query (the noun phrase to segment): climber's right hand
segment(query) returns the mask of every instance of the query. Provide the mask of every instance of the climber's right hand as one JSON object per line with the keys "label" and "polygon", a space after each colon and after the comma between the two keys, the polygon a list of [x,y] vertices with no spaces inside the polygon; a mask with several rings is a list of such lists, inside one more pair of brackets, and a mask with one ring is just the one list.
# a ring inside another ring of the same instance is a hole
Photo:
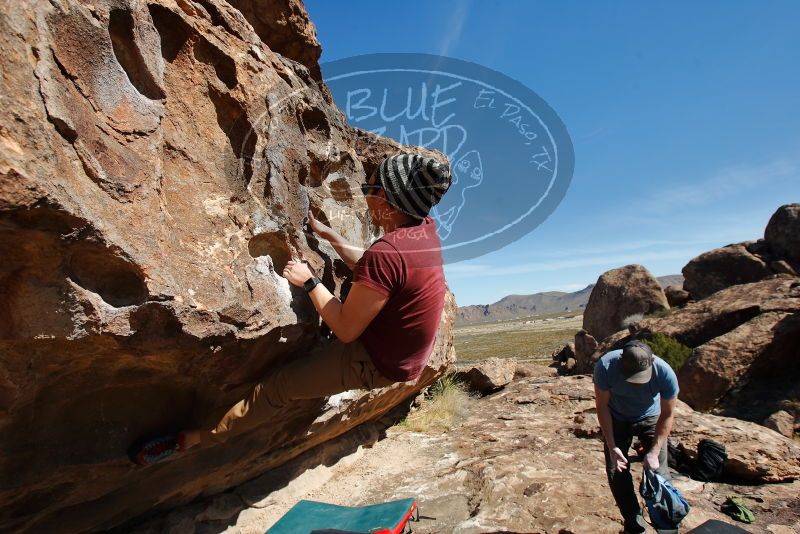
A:
{"label": "climber's right hand", "polygon": [[331,228],[318,220],[314,216],[311,210],[309,210],[307,215],[308,219],[308,225],[311,230],[317,235],[325,239],[329,240],[333,232]]}

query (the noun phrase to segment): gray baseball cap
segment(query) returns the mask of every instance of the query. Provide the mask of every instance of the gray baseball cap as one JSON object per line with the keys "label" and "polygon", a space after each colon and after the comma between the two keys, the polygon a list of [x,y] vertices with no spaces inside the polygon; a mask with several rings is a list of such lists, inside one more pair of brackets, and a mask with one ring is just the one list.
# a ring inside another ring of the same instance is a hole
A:
{"label": "gray baseball cap", "polygon": [[652,369],[654,358],[654,354],[648,345],[640,341],[630,341],[623,346],[621,361],[621,369],[626,381],[630,383],[640,384],[644,384],[649,382],[652,376]]}

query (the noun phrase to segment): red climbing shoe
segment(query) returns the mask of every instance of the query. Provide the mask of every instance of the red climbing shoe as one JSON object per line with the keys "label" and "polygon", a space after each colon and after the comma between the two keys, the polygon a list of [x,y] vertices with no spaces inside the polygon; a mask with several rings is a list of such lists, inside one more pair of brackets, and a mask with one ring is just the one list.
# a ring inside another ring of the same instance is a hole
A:
{"label": "red climbing shoe", "polygon": [[177,433],[179,434],[162,436],[152,439],[147,440],[139,444],[134,444],[129,454],[133,462],[143,466],[151,465],[163,461],[176,453],[184,451],[185,437],[185,433]]}

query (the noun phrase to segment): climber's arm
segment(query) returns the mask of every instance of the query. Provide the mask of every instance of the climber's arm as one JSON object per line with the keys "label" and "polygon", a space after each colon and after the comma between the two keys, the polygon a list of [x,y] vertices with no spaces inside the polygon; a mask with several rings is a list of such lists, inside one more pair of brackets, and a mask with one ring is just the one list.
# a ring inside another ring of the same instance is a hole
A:
{"label": "climber's arm", "polygon": [[347,343],[355,341],[385,305],[389,298],[364,284],[354,283],[351,288],[344,303],[334,296],[321,283],[309,293],[315,307],[324,321],[342,342]]}
{"label": "climber's arm", "polygon": [[[322,284],[318,284],[309,294],[312,302],[322,318],[340,341],[348,343],[356,340],[384,306],[388,300],[388,296],[366,285],[357,282],[352,285],[344,304]],[[306,263],[295,261],[289,261],[283,274],[293,285],[300,287],[313,275]]]}
{"label": "climber's arm", "polygon": [[358,247],[347,241],[344,237],[332,230],[332,234],[328,240],[333,247],[347,266],[352,271],[355,265],[364,253],[364,249]]}
{"label": "climber's arm", "polygon": [[348,267],[352,270],[365,251],[350,242],[329,226],[316,219],[309,209],[308,216],[309,226],[316,235],[330,242],[330,243]]}

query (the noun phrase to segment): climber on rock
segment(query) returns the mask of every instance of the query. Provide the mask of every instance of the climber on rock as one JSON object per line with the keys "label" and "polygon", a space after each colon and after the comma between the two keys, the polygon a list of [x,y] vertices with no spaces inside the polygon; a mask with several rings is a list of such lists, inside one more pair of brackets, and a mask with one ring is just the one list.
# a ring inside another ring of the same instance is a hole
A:
{"label": "climber on rock", "polygon": [[428,216],[431,208],[439,202],[451,183],[449,167],[432,159],[416,155],[397,155],[385,159],[361,187],[373,223],[383,228],[385,234],[365,250],[356,247],[309,212],[309,227],[321,238],[329,242],[353,272],[353,284],[344,302],[335,297],[302,261],[289,261],[282,274],[290,283],[305,290],[323,320],[337,337],[334,341],[324,342],[312,352],[289,362],[255,386],[249,395],[229,409],[213,429],[185,431],[134,444],[129,454],[136,463],[149,465],[200,444],[223,442],[232,435],[269,422],[276,411],[295,400],[321,398],[353,389],[373,389],[419,378],[432,351],[443,308],[446,288],[442,265],[441,246],[434,220]]}
{"label": "climber on rock", "polygon": [[622,350],[609,351],[596,363],[594,371],[595,399],[598,419],[603,433],[606,471],[612,494],[623,517],[624,533],[645,533],[645,524],[640,505],[634,490],[628,454],[634,435],[640,439],[645,450],[643,468],[658,471],[664,478],[669,479],[667,460],[667,439],[671,431],[676,400],[679,390],[677,378],[670,365],[655,355],[647,344],[636,340],[626,343]]}

